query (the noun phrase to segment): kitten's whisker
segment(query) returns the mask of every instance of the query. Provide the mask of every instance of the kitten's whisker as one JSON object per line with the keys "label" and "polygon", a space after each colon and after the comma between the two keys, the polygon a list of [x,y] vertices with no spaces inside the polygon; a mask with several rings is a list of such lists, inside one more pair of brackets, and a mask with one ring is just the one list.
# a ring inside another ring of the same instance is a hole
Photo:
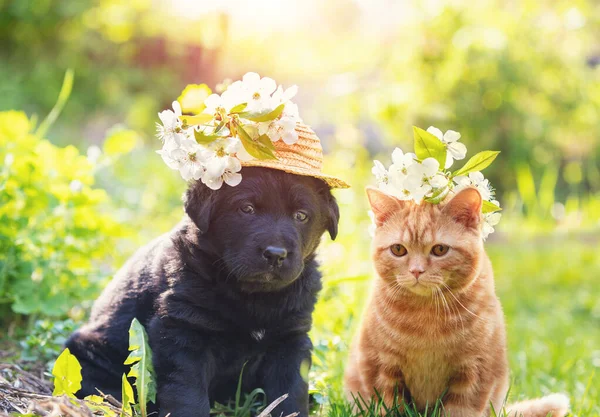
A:
{"label": "kitten's whisker", "polygon": [[448,301],[447,301],[443,292],[440,292],[440,294],[442,298],[444,309],[444,314],[445,324],[449,323],[448,322],[448,320],[447,313],[449,312],[449,308]]}
{"label": "kitten's whisker", "polygon": [[435,297],[436,309],[436,316],[439,316],[440,314],[439,307],[440,309],[439,303],[440,305],[440,299],[441,289],[438,287],[436,287],[436,291],[434,293]]}
{"label": "kitten's whisker", "polygon": [[443,283],[443,284],[450,294],[456,301],[459,305],[463,307],[467,312],[478,318],[482,320],[486,320],[484,318],[474,313],[462,304],[459,300],[454,294],[450,288],[447,284]]}

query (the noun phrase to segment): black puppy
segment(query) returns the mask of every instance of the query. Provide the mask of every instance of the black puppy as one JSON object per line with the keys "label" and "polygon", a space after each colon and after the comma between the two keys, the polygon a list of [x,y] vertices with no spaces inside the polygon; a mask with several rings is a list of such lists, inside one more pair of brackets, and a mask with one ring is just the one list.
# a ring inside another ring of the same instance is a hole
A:
{"label": "black puppy", "polygon": [[216,401],[223,403],[233,396],[244,363],[243,389],[264,388],[269,402],[288,392],[289,396],[274,412],[285,415],[295,412],[308,416],[308,387],[300,372],[301,366],[309,366],[312,345],[308,336],[312,313],[321,282],[314,254],[324,230],[336,238],[339,209],[326,183],[318,179],[294,175],[265,168],[244,168],[241,185],[212,191],[198,181],[189,187],[185,199],[186,216],[175,229],[139,250],[117,274],[94,305],[89,323],[72,335],[66,344],[83,366],[83,383],[79,397],[97,393],[96,388],[119,399],[121,376],[127,370],[123,363],[128,354],[128,329],[134,316],[147,328],[157,376],[159,415],[208,417],[211,404]]}

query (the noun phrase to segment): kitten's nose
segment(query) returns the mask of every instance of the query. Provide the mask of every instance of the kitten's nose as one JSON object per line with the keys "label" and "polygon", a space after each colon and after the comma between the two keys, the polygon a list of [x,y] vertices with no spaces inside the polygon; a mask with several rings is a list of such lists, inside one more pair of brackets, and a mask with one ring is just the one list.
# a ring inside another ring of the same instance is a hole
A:
{"label": "kitten's nose", "polygon": [[410,268],[409,271],[411,273],[415,276],[416,279],[418,279],[420,275],[424,272],[425,272],[422,268],[418,267],[412,267],[414,268]]}
{"label": "kitten's nose", "polygon": [[286,258],[288,253],[286,249],[280,247],[268,246],[263,253],[263,256],[271,266],[276,267],[280,267],[283,263]]}

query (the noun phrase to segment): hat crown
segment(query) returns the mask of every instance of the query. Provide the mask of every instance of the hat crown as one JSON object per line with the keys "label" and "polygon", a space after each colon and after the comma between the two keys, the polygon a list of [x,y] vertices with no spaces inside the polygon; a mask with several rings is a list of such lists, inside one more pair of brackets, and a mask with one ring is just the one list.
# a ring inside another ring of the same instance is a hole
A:
{"label": "hat crown", "polygon": [[293,144],[287,144],[281,139],[272,143],[276,149],[274,153],[277,159],[265,160],[260,160],[254,159],[246,162],[242,162],[242,166],[252,167],[262,167],[280,170],[297,175],[310,176],[323,180],[332,188],[346,188],[350,186],[343,181],[333,176],[327,175],[322,172],[323,162],[323,154],[321,142],[313,130],[308,126],[302,123],[298,122],[295,129],[298,134],[298,140]]}
{"label": "hat crown", "polygon": [[298,123],[296,127],[298,134],[298,141],[292,145],[286,144],[282,139],[274,143],[276,155],[282,164],[292,167],[321,171],[323,164],[323,155],[321,142],[312,129],[306,125]]}

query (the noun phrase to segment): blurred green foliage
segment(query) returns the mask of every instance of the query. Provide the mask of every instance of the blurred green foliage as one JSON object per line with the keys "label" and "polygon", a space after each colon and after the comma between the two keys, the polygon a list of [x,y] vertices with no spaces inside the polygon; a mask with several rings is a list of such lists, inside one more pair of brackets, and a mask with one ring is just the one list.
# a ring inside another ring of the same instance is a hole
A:
{"label": "blurred green foliage", "polygon": [[0,171],[0,300],[4,318],[7,307],[17,314],[63,315],[78,302],[94,296],[98,291],[98,285],[111,271],[101,267],[111,256],[117,239],[123,236],[124,229],[102,208],[111,201],[103,189],[94,188],[93,165],[72,146],[60,148],[37,136],[30,120],[21,111],[0,112],[0,160],[2,164]]}
{"label": "blurred green foliage", "polygon": [[71,319],[61,320],[46,318],[41,320],[36,320],[25,338],[19,342],[21,349],[21,359],[28,361],[34,361],[40,363],[48,363],[48,370],[50,370],[54,361],[64,348],[64,344],[69,336],[75,331],[78,326],[75,321]]}

